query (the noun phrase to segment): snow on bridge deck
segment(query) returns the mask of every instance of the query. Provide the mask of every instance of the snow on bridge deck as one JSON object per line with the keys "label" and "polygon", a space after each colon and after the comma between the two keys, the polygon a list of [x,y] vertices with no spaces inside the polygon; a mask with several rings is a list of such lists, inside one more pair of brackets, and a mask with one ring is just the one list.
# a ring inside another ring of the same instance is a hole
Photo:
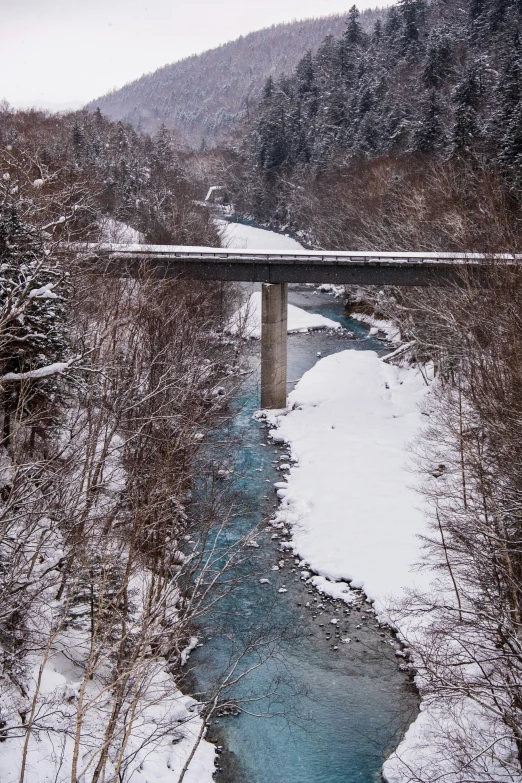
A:
{"label": "snow on bridge deck", "polygon": [[317,283],[414,286],[443,285],[456,279],[458,271],[465,270],[475,277],[488,265],[494,262],[508,264],[521,261],[522,257],[509,254],[490,256],[479,254],[395,252],[372,252],[296,250],[278,252],[273,250],[251,249],[246,250],[162,245],[123,244],[67,245],[91,260],[99,260],[102,270],[114,274],[137,274],[142,267],[153,268],[159,278],[181,276],[193,279],[271,283]]}

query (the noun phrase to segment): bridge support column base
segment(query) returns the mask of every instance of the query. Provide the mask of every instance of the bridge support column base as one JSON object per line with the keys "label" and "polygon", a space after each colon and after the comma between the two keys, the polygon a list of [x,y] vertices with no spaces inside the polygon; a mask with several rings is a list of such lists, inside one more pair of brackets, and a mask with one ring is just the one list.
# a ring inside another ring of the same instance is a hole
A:
{"label": "bridge support column base", "polygon": [[286,407],[287,393],[287,283],[279,284],[262,284],[262,320],[261,343],[261,409],[281,409]]}

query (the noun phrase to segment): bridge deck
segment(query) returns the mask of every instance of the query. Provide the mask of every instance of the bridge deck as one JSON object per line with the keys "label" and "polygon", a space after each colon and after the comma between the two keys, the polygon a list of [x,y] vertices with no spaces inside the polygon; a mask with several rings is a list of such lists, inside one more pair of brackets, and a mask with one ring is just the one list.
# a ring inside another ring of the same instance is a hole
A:
{"label": "bridge deck", "polygon": [[90,257],[95,256],[106,271],[115,274],[127,273],[133,275],[145,264],[154,269],[157,276],[163,278],[181,276],[193,279],[274,283],[317,283],[414,286],[443,285],[455,278],[457,270],[466,269],[476,275],[484,265],[494,260],[508,264],[521,259],[517,256],[504,254],[493,257],[476,254],[393,252],[353,252],[297,250],[289,253],[260,250],[238,250],[160,245],[96,245],[68,246]]}

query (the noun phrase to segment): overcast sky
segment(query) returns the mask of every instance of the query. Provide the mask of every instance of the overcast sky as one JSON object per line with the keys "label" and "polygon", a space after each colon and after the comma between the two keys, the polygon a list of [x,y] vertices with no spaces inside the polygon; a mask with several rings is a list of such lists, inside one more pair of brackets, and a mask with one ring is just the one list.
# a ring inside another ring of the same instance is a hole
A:
{"label": "overcast sky", "polygon": [[[38,105],[83,103],[157,68],[194,53],[199,53],[252,31],[280,22],[346,12],[354,0],[168,0],[0,0],[1,43],[0,48],[0,99],[4,98],[14,105]],[[374,0],[358,0],[357,5],[361,10],[379,4]]]}

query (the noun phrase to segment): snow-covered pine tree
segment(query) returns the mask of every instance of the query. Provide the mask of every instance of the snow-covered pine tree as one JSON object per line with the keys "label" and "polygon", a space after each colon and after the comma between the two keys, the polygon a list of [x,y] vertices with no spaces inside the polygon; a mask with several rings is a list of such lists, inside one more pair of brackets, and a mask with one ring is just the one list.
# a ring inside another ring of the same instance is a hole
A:
{"label": "snow-covered pine tree", "polygon": [[451,72],[452,37],[450,31],[445,28],[436,28],[430,34],[427,45],[422,74],[422,79],[424,86],[428,89],[437,89],[443,86],[446,82]]}
{"label": "snow-covered pine tree", "polygon": [[424,99],[421,114],[420,120],[412,135],[411,150],[424,154],[429,154],[441,149],[445,146],[446,140],[441,114],[440,104],[435,90],[431,90]]}
{"label": "snow-covered pine tree", "polygon": [[[498,78],[496,96],[496,110],[492,119],[491,128],[492,133],[497,137],[502,136],[505,130],[517,112],[518,108],[522,102],[522,43],[519,29],[515,28],[509,37],[505,40],[500,59],[501,71]],[[503,161],[504,165],[509,162],[504,154]]]}
{"label": "snow-covered pine tree", "polygon": [[481,130],[477,111],[482,90],[479,74],[479,64],[473,62],[466,70],[462,80],[455,88],[452,98],[454,106],[454,119],[452,133],[452,152],[458,157],[466,157],[477,147],[481,134]]}
{"label": "snow-covered pine tree", "polygon": [[360,12],[354,4],[349,10],[346,29],[343,35],[344,40],[348,46],[361,46],[366,42],[367,38],[360,22]]}
{"label": "snow-covered pine tree", "polygon": [[423,35],[427,8],[424,0],[399,0],[399,11],[401,22],[401,34],[400,38],[401,54],[402,58],[407,62],[412,63],[418,62],[423,53]]}
{"label": "snow-covered pine tree", "polygon": [[500,144],[499,161],[504,168],[513,193],[518,200],[522,200],[522,102],[515,109],[511,118],[506,127]]}

